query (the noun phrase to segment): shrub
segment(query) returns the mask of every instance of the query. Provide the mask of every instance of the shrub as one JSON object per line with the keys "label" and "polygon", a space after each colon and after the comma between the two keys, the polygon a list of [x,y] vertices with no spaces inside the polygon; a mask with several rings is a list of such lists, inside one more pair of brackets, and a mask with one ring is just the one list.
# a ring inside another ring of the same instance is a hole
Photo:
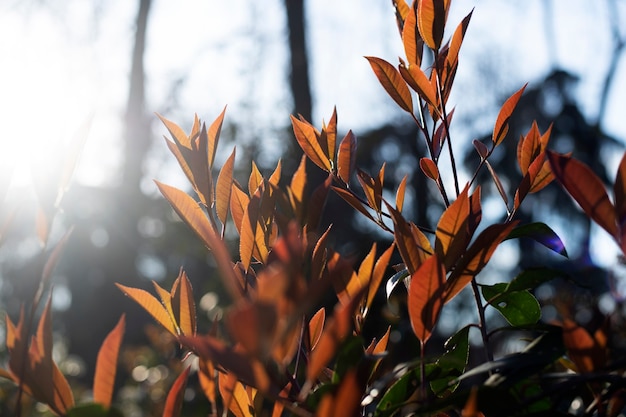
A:
{"label": "shrub", "polygon": [[[560,255],[568,255],[559,237],[544,223],[521,224],[515,217],[527,196],[540,190],[556,179],[589,217],[609,233],[624,252],[626,204],[626,158],[621,160],[614,186],[614,202],[610,200],[603,184],[587,166],[569,156],[547,150],[551,130],[541,133],[536,123],[519,139],[516,156],[522,179],[512,191],[505,188],[489,161],[495,149],[508,139],[509,120],[525,87],[513,94],[500,108],[489,143],[474,141],[476,172],[467,184],[460,183],[449,129],[453,114],[446,105],[459,63],[459,53],[472,12],[459,23],[448,43],[443,43],[449,1],[419,0],[409,6],[402,1],[394,1],[406,57],[397,66],[377,57],[366,57],[386,93],[416,122],[429,154],[419,160],[421,173],[431,180],[445,206],[435,227],[415,224],[403,214],[406,178],[399,184],[394,201],[383,195],[385,165],[374,175],[357,168],[357,138],[351,131],[339,139],[336,110],[320,130],[298,116],[291,118],[295,138],[304,153],[300,165],[286,185],[279,165],[265,178],[254,164],[246,184],[234,179],[235,149],[221,167],[214,166],[224,112],[208,127],[196,118],[189,135],[170,120],[160,117],[172,138],[165,141],[191,184],[196,197],[157,181],[157,187],[179,216],[211,252],[232,302],[223,320],[209,329],[197,330],[193,289],[183,269],[169,291],[154,283],[155,296],[144,290],[116,284],[125,294],[144,308],[181,348],[182,357],[197,356],[197,366],[185,368],[169,390],[163,416],[179,416],[189,372],[197,372],[199,384],[216,416],[228,410],[235,416],[266,415],[326,416],[377,415],[571,415],[573,404],[589,415],[619,415],[624,399],[624,365],[612,347],[608,325],[591,330],[582,327],[562,308],[559,323],[541,323],[541,309],[531,290],[561,274],[545,267],[523,271],[511,280],[486,286],[478,278],[503,240],[529,237]],[[50,303],[46,305],[34,335],[29,339],[40,290],[27,316],[23,311],[16,324],[7,317],[8,369],[1,374],[17,383],[19,390],[46,404],[54,414],[71,416],[118,415],[112,404],[116,364],[124,330],[124,315],[102,344],[97,360],[92,403],[76,407],[70,386],[52,359]],[[319,230],[328,193],[335,193],[394,240],[390,247],[380,248],[375,242],[359,265],[330,246],[333,229]],[[406,299],[409,326],[420,347],[411,361],[399,362],[390,354],[392,326],[372,340],[365,340],[363,327],[384,281],[387,297],[393,293]],[[441,347],[428,344],[443,308],[467,286],[473,293],[478,321],[455,331]],[[476,173],[487,169],[506,207],[506,216],[493,224],[482,223],[481,190]],[[494,358],[492,336],[501,331],[521,331],[532,338],[520,353]],[[328,176],[316,189],[307,190],[307,159]],[[471,330],[479,332],[482,346],[473,349],[484,354],[477,366],[469,366]],[[488,328],[484,312],[495,308],[508,322],[505,328]],[[225,242],[226,228],[235,228],[240,239],[234,261]],[[42,288],[61,248],[61,244],[42,273]],[[336,295],[334,308],[321,307],[329,290]],[[450,170],[440,171],[440,159],[447,155],[451,162]],[[423,54],[432,56],[432,66],[424,69]],[[392,265],[397,254],[402,263]]]}

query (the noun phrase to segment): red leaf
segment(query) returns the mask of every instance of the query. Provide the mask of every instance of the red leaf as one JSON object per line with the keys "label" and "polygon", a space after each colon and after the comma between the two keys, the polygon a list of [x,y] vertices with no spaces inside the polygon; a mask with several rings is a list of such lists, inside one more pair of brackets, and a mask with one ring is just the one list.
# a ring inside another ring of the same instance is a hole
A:
{"label": "red leaf", "polygon": [[439,260],[438,255],[433,255],[422,263],[419,269],[412,274],[408,291],[408,310],[413,331],[423,345],[430,337],[444,303],[445,275],[445,267]]}
{"label": "red leaf", "polygon": [[110,407],[113,393],[118,357],[119,350],[125,329],[125,315],[122,315],[114,329],[109,333],[102,344],[98,353],[94,378],[93,391],[94,402],[101,404],[107,409]]}
{"label": "red leaf", "polygon": [[179,417],[181,411],[187,379],[190,371],[190,367],[187,367],[176,379],[168,394],[164,408],[163,417]]}
{"label": "red leaf", "polygon": [[603,183],[595,174],[591,169],[584,164],[568,156],[560,155],[556,153],[549,151],[548,156],[553,173],[557,179],[570,195],[580,206],[587,215],[617,240],[619,240],[616,211],[608,196]]}
{"label": "red leaf", "polygon": [[391,98],[405,111],[411,113],[413,112],[413,104],[410,91],[405,81],[396,68],[388,62],[379,58],[366,56],[366,57],[379,81]]}
{"label": "red leaf", "polygon": [[420,159],[419,165],[422,171],[425,175],[434,181],[437,182],[439,178],[439,171],[437,166],[433,160],[425,157]]}
{"label": "red leaf", "polygon": [[509,129],[509,121],[512,114],[527,85],[527,84],[506,100],[500,110],[494,127],[492,139],[494,144],[497,146],[503,141]]}

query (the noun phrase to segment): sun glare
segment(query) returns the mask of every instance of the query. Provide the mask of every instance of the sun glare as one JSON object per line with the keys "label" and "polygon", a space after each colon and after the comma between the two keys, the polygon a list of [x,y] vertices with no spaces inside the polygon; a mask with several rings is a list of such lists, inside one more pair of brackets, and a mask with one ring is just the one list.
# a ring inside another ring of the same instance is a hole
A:
{"label": "sun glare", "polygon": [[8,18],[1,22],[10,25],[4,29],[15,37],[21,37],[19,42],[8,42],[0,47],[0,54],[11,59],[4,60],[0,71],[0,112],[3,122],[0,137],[2,172],[7,172],[7,167],[12,167],[12,187],[25,187],[31,185],[33,176],[44,176],[61,163],[67,153],[67,146],[77,131],[93,111],[94,88],[89,77],[89,73],[75,57],[76,51],[71,50],[59,32],[49,23],[35,19],[25,26],[23,22],[11,24]]}

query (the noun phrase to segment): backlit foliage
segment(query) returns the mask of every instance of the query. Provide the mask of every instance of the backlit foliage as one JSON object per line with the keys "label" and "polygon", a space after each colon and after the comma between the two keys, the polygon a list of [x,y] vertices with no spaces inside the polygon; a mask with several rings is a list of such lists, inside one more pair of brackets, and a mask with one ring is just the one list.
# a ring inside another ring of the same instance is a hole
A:
{"label": "backlit foliage", "polygon": [[[391,98],[417,124],[429,154],[419,162],[420,173],[430,179],[445,206],[435,226],[416,224],[404,214],[406,178],[398,185],[393,201],[383,194],[385,165],[372,174],[358,168],[356,135],[351,131],[339,137],[337,110],[319,129],[303,118],[291,116],[294,137],[305,155],[291,179],[282,174],[281,164],[265,176],[252,161],[249,178],[235,179],[235,148],[220,168],[215,163],[225,110],[208,126],[196,117],[189,133],[163,116],[159,116],[170,135],[165,141],[192,186],[193,195],[157,181],[157,188],[212,255],[231,303],[219,325],[209,330],[197,327],[195,295],[184,269],[168,290],[155,283],[153,292],[118,284],[119,289],[143,308],[180,346],[182,359],[190,354],[198,358],[198,367],[184,369],[169,391],[163,416],[184,415],[184,394],[188,376],[194,371],[215,416],[229,412],[237,417],[259,415],[335,416],[466,415],[565,415],[572,400],[581,398],[592,414],[618,415],[621,410],[623,363],[614,362],[607,328],[590,332],[564,313],[560,323],[540,323],[540,307],[531,290],[560,275],[546,268],[526,271],[495,285],[481,285],[478,278],[505,239],[531,238],[560,255],[567,256],[563,243],[545,223],[521,224],[517,217],[524,200],[556,179],[587,214],[626,252],[626,157],[619,166],[611,201],[600,179],[581,162],[549,150],[550,129],[542,133],[535,123],[518,141],[517,158],[522,180],[507,189],[489,162],[496,148],[509,139],[509,121],[526,86],[522,87],[504,102],[495,121],[490,142],[474,141],[476,169],[468,183],[460,183],[450,132],[454,111],[448,103],[472,11],[445,38],[450,0],[393,1],[405,55],[396,66],[378,57],[366,57],[378,81]],[[7,347],[11,358],[2,375],[14,381],[22,392],[47,405],[57,416],[113,415],[115,371],[125,323],[124,315],[102,344],[96,367],[93,400],[97,408],[76,408],[70,385],[52,360],[50,303],[46,304],[33,336],[30,331],[36,308],[21,314],[16,324],[7,316]],[[381,247],[375,243],[359,264],[331,247],[332,227],[320,230],[328,193],[334,193],[393,239],[391,246]],[[409,326],[420,347],[411,361],[399,363],[389,354],[391,327],[372,340],[364,340],[363,327],[383,286],[388,296],[399,294],[406,299]],[[437,356],[426,354],[443,308],[468,286],[474,294],[478,322],[459,330],[433,351],[444,352]],[[491,339],[495,330],[486,328],[485,310],[495,308],[509,324],[505,329],[531,331],[532,339],[521,353],[494,359]],[[507,211],[499,221],[483,224],[481,185],[476,183],[477,173],[487,169]],[[480,333],[484,355],[479,366],[469,367],[471,329]],[[326,180],[312,190],[308,183],[307,159],[327,174]],[[234,229],[239,237],[237,251],[233,256],[225,243],[226,229]],[[333,308],[320,307],[327,292],[334,292],[336,302]],[[442,156],[451,160],[451,170],[440,170]],[[42,289],[50,270],[42,269]],[[47,229],[40,227],[40,235],[45,241]],[[59,254],[51,252],[51,263]]]}

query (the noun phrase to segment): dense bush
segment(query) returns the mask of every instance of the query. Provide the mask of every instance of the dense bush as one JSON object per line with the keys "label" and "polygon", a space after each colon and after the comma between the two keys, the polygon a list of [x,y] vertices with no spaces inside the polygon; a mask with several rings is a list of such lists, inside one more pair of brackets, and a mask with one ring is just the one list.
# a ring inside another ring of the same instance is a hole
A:
{"label": "dense bush", "polygon": [[[589,217],[626,250],[626,157],[619,166],[611,202],[601,180],[585,165],[569,156],[548,151],[550,129],[542,133],[535,123],[518,141],[516,158],[521,175],[517,186],[507,190],[489,162],[495,150],[508,138],[509,121],[524,90],[524,86],[502,105],[488,142],[474,141],[476,167],[472,178],[465,185],[460,181],[449,128],[453,114],[447,104],[459,62],[459,53],[472,13],[457,26],[448,42],[443,44],[449,1],[419,0],[410,7],[400,0],[395,2],[406,57],[396,66],[380,58],[366,57],[386,93],[415,121],[428,151],[418,167],[439,193],[444,207],[435,226],[416,224],[403,215],[406,178],[400,183],[394,198],[384,195],[385,165],[372,175],[358,168],[356,135],[350,131],[339,139],[336,112],[318,129],[304,119],[291,116],[294,135],[304,154],[298,169],[287,182],[279,165],[265,178],[253,162],[250,176],[243,184],[234,179],[235,149],[220,168],[214,165],[224,112],[208,127],[196,118],[188,135],[177,124],[160,117],[172,138],[166,142],[192,186],[195,196],[157,181],[160,192],[211,253],[232,303],[221,320],[208,329],[197,329],[194,291],[183,269],[169,291],[154,282],[154,293],[117,283],[120,290],[146,310],[170,336],[171,345],[180,347],[180,374],[169,389],[163,416],[185,415],[184,392],[190,373],[210,403],[210,414],[257,415],[335,416],[450,415],[476,416],[547,415],[620,415],[626,395],[618,333],[610,333],[611,317],[592,330],[575,323],[571,305],[557,304],[559,322],[544,323],[533,289],[563,274],[548,268],[527,269],[511,279],[487,286],[478,278],[503,240],[531,238],[563,257],[568,255],[559,237],[544,223],[522,224],[516,217],[527,196],[540,190],[556,179]],[[125,327],[124,314],[102,344],[97,358],[92,403],[76,405],[72,388],[53,360],[50,301],[36,324],[35,315],[52,269],[67,239],[62,239],[41,266],[41,286],[33,300],[16,321],[7,317],[8,368],[0,374],[16,383],[12,411],[20,416],[25,394],[46,405],[54,414],[72,416],[120,416],[113,399],[116,370]],[[375,242],[359,264],[331,248],[332,226],[320,231],[328,194],[335,193],[394,240],[390,247],[380,248]],[[387,295],[405,300],[409,328],[417,342],[411,360],[399,361],[393,353],[392,325],[371,340],[365,338],[364,326],[383,287]],[[473,292],[477,321],[452,333],[443,346],[431,346],[431,337],[443,308],[467,287]],[[486,169],[506,208],[506,216],[491,224],[483,224],[478,174]],[[507,331],[528,338],[525,349],[517,353],[494,358],[493,335]],[[308,169],[323,169],[328,178],[315,188],[307,185]],[[235,228],[240,242],[234,260],[225,241],[226,231]],[[485,316],[493,308],[506,320],[506,327],[488,328]],[[470,345],[470,331],[480,335],[481,346]],[[440,170],[441,157],[450,158],[450,170]],[[328,292],[334,293],[333,307],[328,308]],[[42,239],[47,240],[46,227],[41,228]],[[427,54],[430,67],[421,59]]]}

